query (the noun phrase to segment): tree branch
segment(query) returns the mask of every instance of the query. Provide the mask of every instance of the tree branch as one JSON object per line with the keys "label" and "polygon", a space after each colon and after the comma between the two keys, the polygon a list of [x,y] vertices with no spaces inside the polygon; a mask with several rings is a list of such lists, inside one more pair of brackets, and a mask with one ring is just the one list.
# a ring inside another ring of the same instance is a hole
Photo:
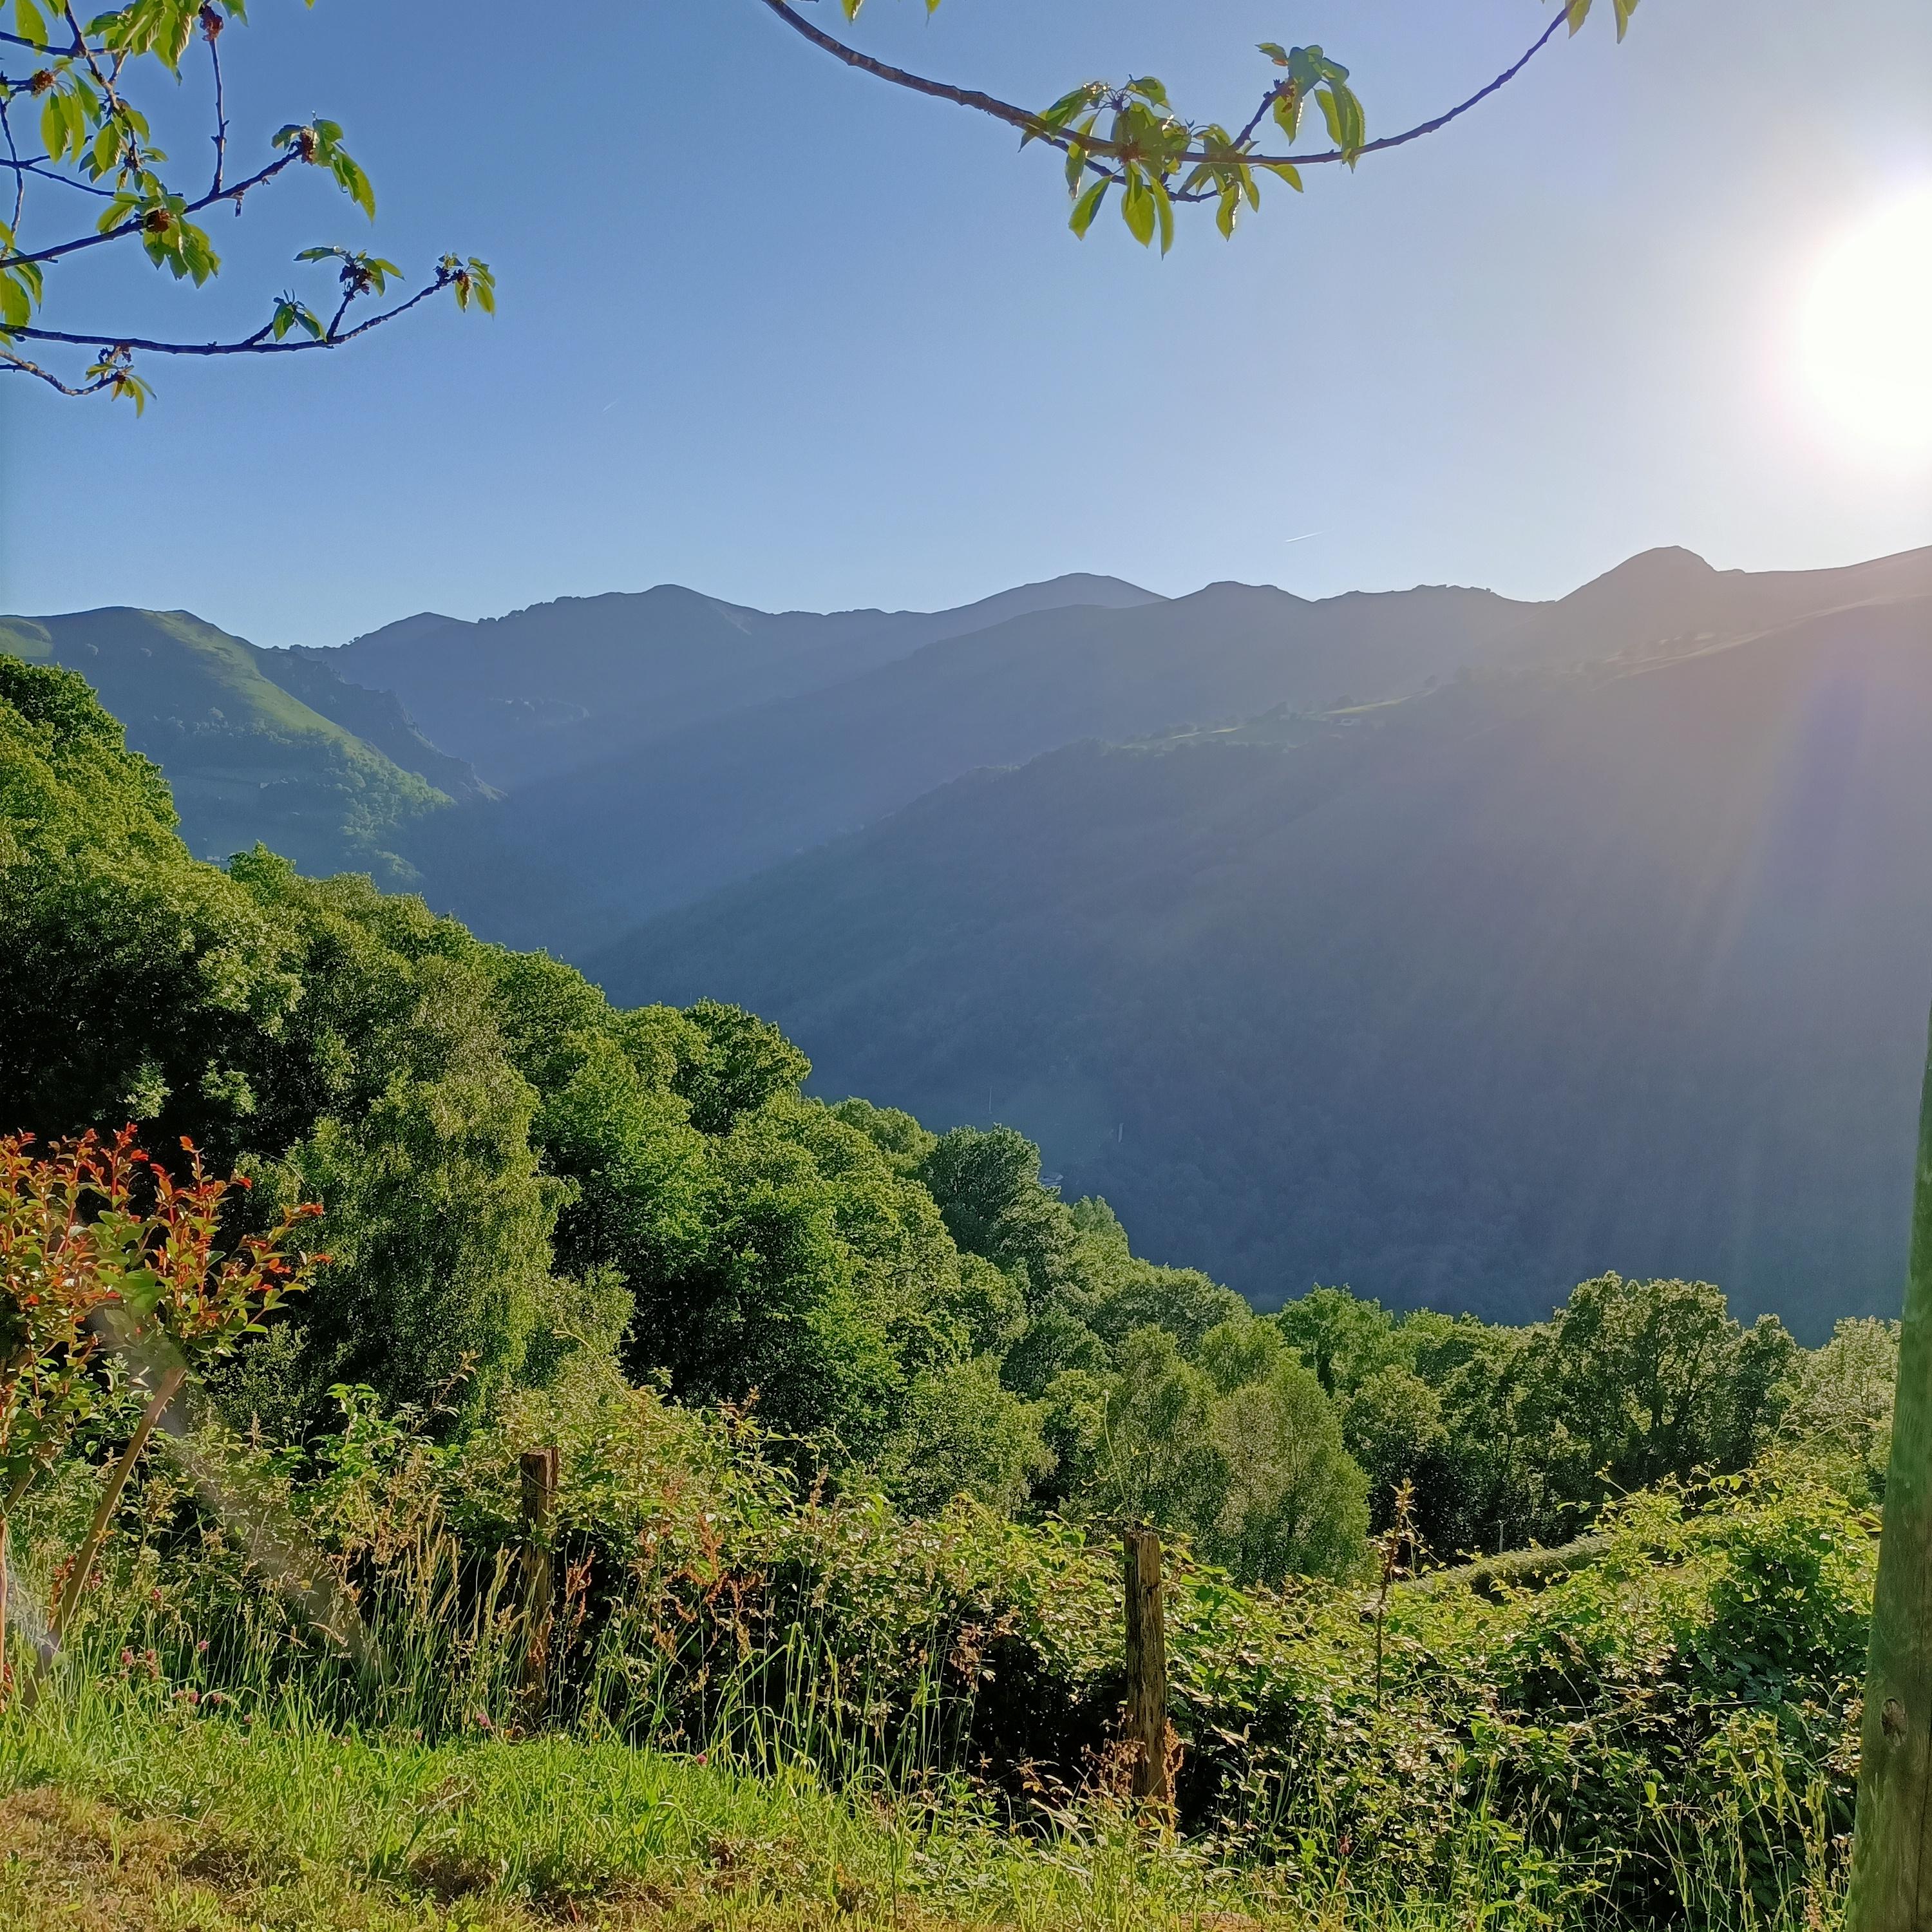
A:
{"label": "tree branch", "polygon": [[[797,14],[790,0],[763,0],[763,4],[803,38],[844,64],[894,85],[984,113],[1064,152],[1078,146],[1084,154],[1120,160],[1132,158],[1120,145],[1090,134],[1073,137],[1046,124],[1037,113],[978,91],[934,81],[874,59],[834,38]],[[1174,170],[1202,164],[1226,166],[1232,159],[1248,166],[1292,165],[1298,168],[1344,161],[1405,145],[1448,125],[1513,80],[1568,21],[1569,10],[1564,7],[1516,61],[1471,96],[1446,111],[1399,134],[1366,142],[1360,148],[1273,155],[1250,152],[1215,155],[1190,149],[1174,158]],[[1235,146],[1250,139],[1280,88],[1271,87]],[[1175,200],[1198,200],[1212,198],[1208,190],[1173,196]]]}
{"label": "tree branch", "polygon": [[111,378],[104,376],[79,387],[69,385],[51,371],[0,345],[0,373],[19,373],[37,377],[67,398],[79,398],[93,394],[107,386]]}
{"label": "tree branch", "polygon": [[[47,164],[44,157],[23,161],[12,158],[0,158],[0,169],[22,177],[30,176],[101,198],[112,199],[113,191],[59,172]],[[0,104],[0,122],[5,121],[4,104]],[[16,202],[16,224],[17,226],[19,208]],[[19,185],[24,192],[24,181]],[[8,132],[10,147],[10,130]]]}
{"label": "tree branch", "polygon": [[0,134],[4,134],[10,159],[8,164],[15,175],[15,199],[11,227],[16,234],[23,214],[26,175],[34,164],[21,163],[8,112],[8,100],[5,93],[0,93]]}
{"label": "tree branch", "polygon": [[[43,262],[142,232],[142,221],[136,218],[111,229],[34,252],[9,253],[4,259],[10,264]],[[299,158],[296,149],[292,146],[280,158],[235,187],[213,191],[184,206],[183,214],[191,215],[201,212],[218,201],[238,198],[275,176]]]}
{"label": "tree branch", "polygon": [[250,336],[232,342],[195,344],[166,341],[103,333],[89,333],[22,327],[9,332],[11,337],[82,346],[110,344],[116,348],[148,353],[200,356],[302,352],[340,346],[398,317],[451,284],[454,277],[440,271],[436,278],[405,301],[368,318],[352,329],[335,333],[344,310],[340,309],[324,336],[277,342],[268,340],[272,325],[266,325]]}
{"label": "tree branch", "polygon": [[204,35],[209,50],[213,78],[214,105],[217,125],[212,140],[215,152],[211,195],[219,196],[223,191],[227,134],[223,78],[218,46],[219,26],[212,28],[206,23],[212,16],[204,9]]}

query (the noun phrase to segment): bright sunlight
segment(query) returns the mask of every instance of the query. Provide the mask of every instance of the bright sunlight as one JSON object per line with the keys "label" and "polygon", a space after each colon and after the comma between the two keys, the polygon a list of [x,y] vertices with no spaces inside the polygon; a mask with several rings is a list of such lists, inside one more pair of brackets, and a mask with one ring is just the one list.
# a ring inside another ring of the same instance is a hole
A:
{"label": "bright sunlight", "polygon": [[1812,388],[1834,419],[1862,440],[1909,454],[1932,454],[1932,184],[1885,206],[1833,245],[1820,260],[1802,322],[1802,355]]}

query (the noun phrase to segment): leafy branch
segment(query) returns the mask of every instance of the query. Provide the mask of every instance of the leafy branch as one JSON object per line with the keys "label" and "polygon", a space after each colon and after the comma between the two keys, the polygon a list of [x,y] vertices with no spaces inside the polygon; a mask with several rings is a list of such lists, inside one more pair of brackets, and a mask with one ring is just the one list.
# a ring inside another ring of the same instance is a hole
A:
{"label": "leafy branch", "polygon": [[[0,182],[12,176],[11,214],[0,220],[0,370],[33,376],[68,397],[104,392],[143,406],[152,390],[134,368],[136,353],[200,356],[296,352],[340,347],[447,289],[460,308],[494,312],[494,279],[484,261],[448,253],[408,298],[380,306],[401,271],[384,258],[330,243],[300,250],[298,265],[334,265],[337,291],[322,310],[285,290],[260,328],[232,340],[194,342],[140,337],[122,327],[87,331],[48,324],[49,272],[71,256],[102,248],[138,248],[151,264],[200,287],[219,272],[221,261],[199,218],[222,202],[240,213],[255,193],[304,166],[321,170],[368,219],[375,218],[374,190],[335,122],[321,117],[281,127],[254,170],[231,182],[228,109],[220,43],[230,26],[246,23],[247,0],[128,0],[84,24],[70,0],[0,0]],[[178,82],[196,40],[206,50],[212,161],[206,188],[194,193],[171,178],[146,116],[128,93],[130,82],[160,71]],[[30,233],[30,191],[58,187],[105,202],[91,226],[78,230],[58,214]],[[92,360],[66,371],[22,351],[26,343],[93,348]],[[14,123],[16,108],[33,116],[40,147],[23,148]]]}
{"label": "leafy branch", "polygon": [[[973,110],[1019,130],[1022,146],[1037,140],[1064,153],[1073,232],[1084,237],[1112,190],[1120,188],[1121,217],[1135,238],[1148,246],[1158,233],[1163,254],[1173,242],[1174,204],[1214,203],[1220,233],[1231,238],[1244,210],[1260,207],[1259,172],[1271,175],[1300,192],[1303,168],[1342,163],[1352,169],[1364,156],[1406,145],[1446,127],[1509,83],[1565,26],[1573,36],[1585,24],[1593,0],[1561,0],[1556,15],[1516,61],[1465,100],[1404,131],[1370,140],[1363,105],[1349,85],[1349,70],[1316,45],[1290,47],[1264,41],[1257,50],[1278,70],[1246,122],[1233,134],[1221,123],[1183,119],[1173,110],[1163,82],[1152,76],[1084,83],[1041,110],[914,74],[866,56],[805,18],[794,0],[763,0],[763,4],[800,35],[844,64],[890,84]],[[1320,111],[1330,146],[1324,150],[1294,149],[1310,101]],[[1271,122],[1288,144],[1285,152],[1268,152],[1256,145],[1262,128]],[[1620,41],[1638,0],[1612,0]],[[848,22],[860,14],[864,0],[839,0]],[[928,14],[940,0],[926,0]]]}

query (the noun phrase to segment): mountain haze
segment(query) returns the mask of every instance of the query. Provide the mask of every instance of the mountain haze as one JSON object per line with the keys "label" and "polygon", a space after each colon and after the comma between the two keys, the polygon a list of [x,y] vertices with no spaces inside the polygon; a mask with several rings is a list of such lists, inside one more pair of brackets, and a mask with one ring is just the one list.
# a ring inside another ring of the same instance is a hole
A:
{"label": "mountain haze", "polygon": [[[865,831],[654,922],[590,962],[616,997],[728,998],[774,1017],[812,1054],[821,1091],[862,1091],[942,1125],[994,1114],[1034,1135],[1070,1193],[1102,1192],[1152,1252],[1204,1264],[1264,1304],[1329,1280],[1395,1301],[1532,1316],[1594,1270],[1703,1275],[1815,1335],[1828,1314],[1894,1310],[1904,1255],[1916,1108],[1932,969],[1932,551],[1849,572],[1730,583],[1678,552],[1591,588],[1600,628],[1566,637],[1536,613],[1538,669],[1506,665],[1400,703],[1172,734],[1135,746],[1081,745],[946,787]],[[1706,596],[1680,622],[1648,594],[1667,572]],[[1823,611],[1761,628],[1779,605]]]}
{"label": "mountain haze", "polygon": [[1124,608],[1162,600],[1117,578],[1076,574],[999,593],[973,604],[938,612],[764,613],[668,584],[640,593],[566,598],[473,622],[424,613],[364,636],[338,650],[304,653],[368,686],[394,691],[438,743],[475,763],[492,782],[512,786],[635,748],[699,720],[812,689],[944,639],[1021,614],[1076,605]]}
{"label": "mountain haze", "polygon": [[[1185,597],[1112,608],[1082,606],[1034,610],[943,638],[811,690],[740,706],[518,784],[508,803],[424,828],[410,849],[430,892],[483,931],[511,943],[574,947],[864,826],[978,766],[1012,764],[1082,739],[1128,740],[1186,723],[1228,723],[1276,706],[1321,710],[1388,700],[1486,667],[1551,668],[1682,655],[1924,579],[1923,554],[1815,574],[1718,572],[1687,550],[1646,552],[1559,601],[1526,604],[1482,590],[1438,586],[1309,601],[1272,588],[1219,584]],[[550,908],[574,904],[562,928],[527,916],[523,880],[543,876]],[[611,835],[586,842],[591,825]]]}
{"label": "mountain haze", "polygon": [[[502,842],[560,877],[573,877],[606,917],[664,909],[856,827],[980,765],[1011,764],[1081,738],[1137,736],[1186,718],[1231,718],[1283,701],[1304,706],[1390,697],[1489,658],[1535,609],[1477,590],[1432,588],[1310,602],[1273,589],[1222,584],[1172,600],[1122,609],[1084,607],[1033,612],[940,640],[819,689],[692,724],[640,748],[526,784],[495,813]],[[481,929],[516,943],[538,943],[488,872],[458,877],[441,848],[420,856],[424,874]],[[578,828],[592,824],[622,828],[623,836],[586,851]]]}

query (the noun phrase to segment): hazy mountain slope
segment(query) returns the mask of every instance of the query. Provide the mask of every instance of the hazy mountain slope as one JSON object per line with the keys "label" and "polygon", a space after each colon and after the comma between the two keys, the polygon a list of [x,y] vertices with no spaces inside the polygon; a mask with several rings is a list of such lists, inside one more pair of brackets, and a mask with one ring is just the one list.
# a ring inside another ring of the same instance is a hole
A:
{"label": "hazy mountain slope", "polygon": [[406,770],[415,772],[457,802],[479,802],[496,796],[466,760],[442,752],[422,735],[393,692],[370,689],[344,680],[332,665],[305,652],[250,646],[256,666],[263,675],[319,713],[338,724]]}
{"label": "hazy mountain slope", "polygon": [[[57,662],[82,673],[126,728],[129,745],[160,764],[172,790],[184,837],[197,855],[220,860],[262,839],[309,871],[369,870],[392,884],[412,877],[394,850],[402,826],[450,806],[447,795],[263,673],[264,652],[187,614],[112,608],[61,616],[0,618],[0,649],[35,662]],[[338,706],[345,716],[363,710],[399,750],[410,733],[406,718],[378,694],[343,692]],[[438,772],[466,771],[418,740],[427,764]]]}
{"label": "hazy mountain slope", "polygon": [[1841,568],[1802,572],[1718,571],[1692,552],[1674,547],[1642,553],[1556,602],[1534,608],[1505,655],[1520,662],[1576,663],[1618,655],[1638,658],[1677,655],[1706,644],[1874,600],[1932,594],[1932,548],[1924,548]]}
{"label": "hazy mountain slope", "polygon": [[1193,1259],[1264,1301],[1332,1279],[1387,1298],[1523,1317],[1602,1268],[1704,1275],[1816,1335],[1833,1313],[1895,1311],[1904,1261],[1917,1094],[1932,986],[1932,598],[1870,604],[1624,674],[1494,678],[1325,726],[1294,720],[1132,748],[1075,746],[1010,773],[975,775],[866,832],[649,926],[590,963],[616,998],[740,999],[783,1024],[814,1057],[822,1091],[861,1090],[943,1124],[992,1112],[1036,1134],[1070,1192],[1106,1194],[1149,1252]]}
{"label": "hazy mountain slope", "polygon": [[1160,602],[1154,594],[1112,578],[1076,574],[1009,590],[971,605],[937,612],[764,613],[667,584],[641,593],[566,598],[471,623],[427,613],[403,620],[334,650],[306,652],[363,685],[393,691],[436,743],[473,762],[490,782],[512,786],[635,748],[693,722],[812,688],[901,656],[924,645],[1026,613],[1082,604],[1119,608]]}
{"label": "hazy mountain slope", "polygon": [[[1283,703],[1298,710],[1388,699],[1484,664],[1550,666],[1676,655],[1874,595],[1932,590],[1932,549],[1841,571],[1806,573],[1718,572],[1686,550],[1646,552],[1554,604],[1526,605],[1480,590],[1433,586],[1310,602],[1273,589],[1221,584],[1174,600],[1124,610],[1076,608],[1034,613],[944,640],[820,689],[694,724],[602,761],[526,785],[494,824],[437,829],[442,845],[458,853],[466,830],[575,884],[605,919],[646,916],[860,826],[977,766],[1014,764],[1082,738],[1130,739],[1186,721],[1230,721]],[[424,872],[454,909],[491,934],[521,944],[546,943],[492,868],[424,860]]]}
{"label": "hazy mountain slope", "polygon": [[[526,787],[497,813],[500,836],[546,866],[576,874],[586,896],[632,917],[672,905],[865,824],[979,765],[1015,763],[1074,740],[1139,735],[1184,718],[1230,718],[1284,701],[1300,706],[1394,694],[1492,654],[1533,608],[1480,591],[1436,587],[1311,603],[1276,590],[1225,584],[1158,604],[1112,611],[1089,608],[1034,613],[938,644],[842,683],[691,728],[631,754]],[[487,876],[475,897],[447,887],[452,908],[495,937],[536,944],[508,895],[491,893]],[[616,832],[586,844],[585,826]],[[425,865],[437,890],[443,875]]]}

